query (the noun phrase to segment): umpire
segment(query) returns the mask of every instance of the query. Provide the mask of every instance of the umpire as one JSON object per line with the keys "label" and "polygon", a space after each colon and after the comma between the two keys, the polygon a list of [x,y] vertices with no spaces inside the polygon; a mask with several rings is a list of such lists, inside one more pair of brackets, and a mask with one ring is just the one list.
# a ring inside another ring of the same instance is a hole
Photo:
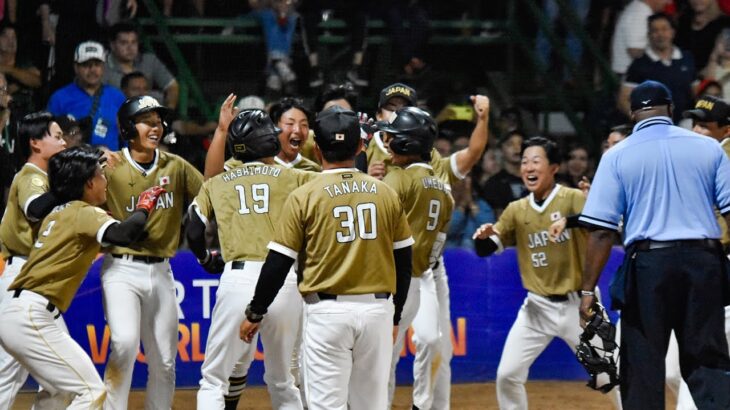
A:
{"label": "umpire", "polygon": [[632,136],[606,153],[600,164],[580,220],[592,228],[589,239],[582,288],[581,321],[589,319],[594,301],[593,291],[609,255],[619,223],[623,217],[626,255],[620,272],[625,273],[623,286],[612,286],[612,297],[623,302],[621,326],[621,394],[624,409],[664,409],[665,356],[671,331],[675,331],[679,344],[681,372],[699,409],[730,409],[730,360],[724,333],[724,301],[727,291],[722,250],[719,243],[720,229],[713,213],[715,204],[726,219],[730,221],[730,162],[716,141],[672,125],[672,101],[670,91],[661,83],[646,80],[631,92],[631,117],[636,123]]}

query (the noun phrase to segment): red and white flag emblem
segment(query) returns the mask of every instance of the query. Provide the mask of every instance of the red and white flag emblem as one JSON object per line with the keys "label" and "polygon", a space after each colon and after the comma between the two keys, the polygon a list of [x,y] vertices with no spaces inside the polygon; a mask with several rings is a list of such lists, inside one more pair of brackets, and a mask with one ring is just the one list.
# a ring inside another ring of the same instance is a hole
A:
{"label": "red and white flag emblem", "polygon": [[160,178],[159,182],[160,186],[164,186],[169,184],[170,182],[170,177],[168,176],[164,176]]}

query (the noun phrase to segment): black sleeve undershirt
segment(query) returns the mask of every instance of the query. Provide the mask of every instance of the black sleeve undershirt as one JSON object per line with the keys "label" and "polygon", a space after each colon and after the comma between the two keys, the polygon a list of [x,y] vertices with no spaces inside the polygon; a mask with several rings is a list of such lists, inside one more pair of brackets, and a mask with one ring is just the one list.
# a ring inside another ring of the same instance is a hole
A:
{"label": "black sleeve undershirt", "polygon": [[497,243],[490,238],[484,239],[475,239],[475,249],[478,256],[483,257],[488,256],[494,253],[498,248]]}
{"label": "black sleeve undershirt", "polygon": [[28,206],[26,215],[29,219],[36,220],[41,220],[47,216],[55,206],[59,205],[57,198],[50,192],[47,192],[43,194],[32,200]]}
{"label": "black sleeve undershirt", "polygon": [[570,229],[575,228],[582,227],[582,224],[579,222],[580,214],[570,216],[566,217],[567,222],[566,223],[566,229]]}
{"label": "black sleeve undershirt", "polygon": [[147,213],[141,210],[137,210],[130,215],[127,219],[122,222],[113,224],[107,228],[102,238],[102,242],[120,246],[127,246],[138,239],[143,234],[145,225],[147,218]]}
{"label": "black sleeve undershirt", "polygon": [[188,219],[185,230],[186,236],[190,249],[199,261],[205,258],[207,249],[206,247],[205,234],[206,226],[197,213],[191,206],[188,215]]}
{"label": "black sleeve undershirt", "polygon": [[392,299],[395,306],[393,321],[394,326],[399,324],[403,308],[406,301],[411,280],[412,264],[412,246],[407,246],[409,247],[393,250],[395,260],[396,276],[396,292]]}
{"label": "black sleeve undershirt", "polygon": [[261,271],[256,287],[254,296],[250,303],[250,308],[253,313],[261,315],[266,314],[268,308],[275,298],[285,281],[287,275],[291,267],[296,260],[276,251],[270,250]]}

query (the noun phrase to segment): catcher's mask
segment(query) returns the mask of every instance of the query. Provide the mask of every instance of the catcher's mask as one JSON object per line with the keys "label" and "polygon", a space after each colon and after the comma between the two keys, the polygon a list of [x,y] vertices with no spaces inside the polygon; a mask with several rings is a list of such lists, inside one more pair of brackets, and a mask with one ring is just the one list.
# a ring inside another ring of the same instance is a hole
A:
{"label": "catcher's mask", "polygon": [[[615,340],[616,329],[615,325],[611,323],[605,310],[602,305],[596,303],[593,308],[594,314],[588,322],[583,332],[580,337],[580,342],[576,347],[576,356],[578,360],[588,372],[591,378],[586,386],[603,393],[607,393],[620,383],[616,361],[618,354],[616,350],[618,346]],[[601,373],[607,373],[610,382],[602,386],[597,386],[597,376]],[[595,336],[598,336],[602,342],[603,347],[599,347],[590,343]]]}

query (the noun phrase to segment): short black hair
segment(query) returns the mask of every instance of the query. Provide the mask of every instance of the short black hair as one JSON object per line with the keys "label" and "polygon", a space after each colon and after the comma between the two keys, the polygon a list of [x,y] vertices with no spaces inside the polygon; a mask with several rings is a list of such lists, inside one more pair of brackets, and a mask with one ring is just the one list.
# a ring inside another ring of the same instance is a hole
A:
{"label": "short black hair", "polygon": [[115,41],[120,33],[124,33],[133,32],[139,37],[139,33],[135,25],[128,21],[123,21],[113,25],[109,30],[108,35],[111,42]]}
{"label": "short black hair", "polygon": [[498,141],[498,147],[502,148],[501,147],[514,136],[516,135],[520,136],[523,140],[523,143],[526,138],[526,135],[522,130],[518,129],[514,129],[505,133]]}
{"label": "short black hair", "polygon": [[48,172],[50,191],[61,203],[63,203],[75,200],[80,200],[83,196],[85,183],[94,177],[102,155],[102,152],[98,149],[86,144],[77,146],[66,149],[52,156],[49,161],[48,168]]}
{"label": "short black hair", "polygon": [[64,133],[68,133],[70,131],[75,127],[80,127],[79,123],[73,118],[68,115],[59,115],[54,117],[54,122],[56,122]]}
{"label": "short black hair", "polygon": [[676,27],[673,19],[667,14],[663,12],[659,12],[651,15],[647,18],[647,27],[650,27],[652,23],[658,20],[664,19],[665,20],[669,23],[672,28],[676,30]]}
{"label": "short black hair", "polygon": [[125,90],[128,86],[130,81],[141,78],[143,78],[147,81],[147,77],[142,72],[138,71],[134,71],[125,75],[121,78],[120,87],[120,89]]}
{"label": "short black hair", "polygon": [[50,134],[50,129],[51,123],[55,122],[54,116],[50,112],[44,111],[40,111],[25,115],[19,122],[18,127],[18,137],[21,143],[22,153],[26,159],[30,156],[31,152],[30,143],[31,139],[39,140]]}
{"label": "short black hair", "polygon": [[621,134],[627,137],[632,134],[633,128],[630,124],[621,124],[616,126],[615,126],[610,129],[610,133],[616,132]]}
{"label": "short black hair", "polygon": [[336,162],[340,162],[350,160],[355,158],[359,144],[350,151],[346,150],[324,150],[320,149],[322,156],[326,161],[331,163]]}
{"label": "short black hair", "polygon": [[330,101],[341,99],[345,99],[350,104],[353,109],[355,109],[358,101],[358,95],[353,84],[348,81],[341,84],[337,84],[331,83],[326,85],[323,91],[316,97],[314,108],[316,113],[323,110],[325,104]]}
{"label": "short black hair", "polygon": [[11,29],[17,33],[17,29],[16,25],[6,20],[2,20],[4,21],[0,22],[0,34],[1,34],[7,29]]}
{"label": "short black hair", "polygon": [[293,108],[295,108],[303,112],[307,118],[308,122],[312,122],[312,114],[310,110],[306,107],[301,99],[292,97],[286,97],[281,99],[272,105],[269,111],[269,114],[272,120],[275,125],[277,125],[283,114]]}
{"label": "short black hair", "polygon": [[530,147],[537,146],[542,146],[546,154],[547,158],[550,164],[561,164],[561,158],[559,150],[557,143],[547,138],[538,136],[536,137],[532,137],[524,141],[523,141],[521,153],[523,156],[525,150]]}

